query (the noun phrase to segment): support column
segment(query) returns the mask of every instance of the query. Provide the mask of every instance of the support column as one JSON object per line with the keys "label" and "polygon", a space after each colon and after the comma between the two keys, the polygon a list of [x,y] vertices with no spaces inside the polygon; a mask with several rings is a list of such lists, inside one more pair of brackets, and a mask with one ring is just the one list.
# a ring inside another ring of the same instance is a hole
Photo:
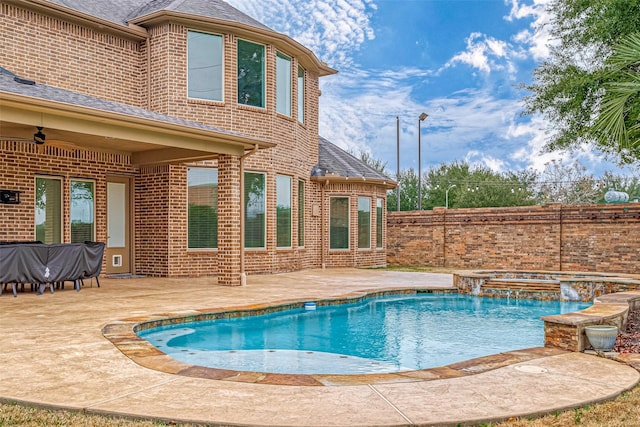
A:
{"label": "support column", "polygon": [[220,155],[218,162],[218,266],[218,284],[229,286],[238,286],[242,285],[241,241],[242,237],[241,228],[241,164],[240,157],[228,155]]}

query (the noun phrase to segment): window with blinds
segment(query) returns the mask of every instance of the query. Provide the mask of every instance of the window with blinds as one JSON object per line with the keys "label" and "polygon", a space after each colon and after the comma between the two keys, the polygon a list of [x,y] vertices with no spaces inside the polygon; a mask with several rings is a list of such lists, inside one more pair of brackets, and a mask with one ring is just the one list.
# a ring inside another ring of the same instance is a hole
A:
{"label": "window with blinds", "polygon": [[367,197],[358,197],[358,249],[371,249],[371,198]]}
{"label": "window with blinds", "polygon": [[292,246],[292,192],[291,177],[282,175],[277,175],[276,180],[276,232],[277,248],[288,248]]}
{"label": "window with blinds", "polygon": [[330,197],[330,224],[329,237],[330,249],[349,249],[349,197]]}
{"label": "window with blinds", "polygon": [[214,249],[218,247],[218,170],[213,168],[189,168],[187,174],[188,219],[187,223],[188,229],[188,249]]}
{"label": "window with blinds", "polygon": [[266,220],[265,216],[266,208],[266,178],[264,173],[250,172],[245,172],[244,177],[245,229],[245,248],[266,248]]}
{"label": "window with blinds", "polygon": [[376,207],[376,248],[380,249],[384,247],[383,242],[383,212],[384,200],[378,197]]}
{"label": "window with blinds", "polygon": [[303,180],[299,180],[298,183],[298,247],[304,247],[305,241],[305,183]]}
{"label": "window with blinds", "polygon": [[70,180],[70,204],[70,221],[71,243],[82,243],[86,241],[95,241],[95,182],[87,180]]}
{"label": "window with blinds", "polygon": [[36,240],[49,244],[58,243],[62,243],[62,182],[61,178],[36,177],[35,184],[35,221],[36,231],[35,229]]}

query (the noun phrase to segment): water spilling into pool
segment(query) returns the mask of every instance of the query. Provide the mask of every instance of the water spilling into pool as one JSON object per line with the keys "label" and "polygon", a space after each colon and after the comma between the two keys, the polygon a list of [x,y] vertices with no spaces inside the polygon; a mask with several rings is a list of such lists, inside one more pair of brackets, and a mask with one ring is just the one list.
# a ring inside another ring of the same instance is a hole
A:
{"label": "water spilling into pool", "polygon": [[173,358],[194,365],[233,370],[300,374],[344,374],[385,373],[430,368],[506,351],[542,346],[545,340],[541,316],[577,311],[591,305],[579,302],[538,301],[439,294],[422,294],[370,298],[359,303],[329,306],[317,305],[316,310],[298,309],[264,315],[179,324],[141,331],[139,335]]}

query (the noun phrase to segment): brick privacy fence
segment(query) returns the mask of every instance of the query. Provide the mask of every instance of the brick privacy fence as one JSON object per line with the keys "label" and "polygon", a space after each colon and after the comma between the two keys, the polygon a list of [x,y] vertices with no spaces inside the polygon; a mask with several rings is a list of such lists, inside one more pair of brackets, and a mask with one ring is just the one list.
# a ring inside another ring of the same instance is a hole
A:
{"label": "brick privacy fence", "polygon": [[446,267],[465,269],[523,269],[565,271],[590,271],[613,272],[636,274],[640,273],[640,203],[626,203],[607,205],[571,205],[553,204],[542,206],[499,208],[454,209],[436,208],[432,211],[388,212],[387,265],[404,265]]}

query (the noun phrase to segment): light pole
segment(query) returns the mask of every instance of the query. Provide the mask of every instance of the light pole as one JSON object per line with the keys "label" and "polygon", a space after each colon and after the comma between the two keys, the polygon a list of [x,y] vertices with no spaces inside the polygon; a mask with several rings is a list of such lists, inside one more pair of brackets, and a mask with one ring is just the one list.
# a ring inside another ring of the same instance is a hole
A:
{"label": "light pole", "polygon": [[401,204],[400,199],[400,121],[399,116],[396,117],[397,125],[397,192],[397,210],[399,213]]}
{"label": "light pole", "polygon": [[423,112],[419,117],[418,125],[419,131],[418,135],[419,139],[418,144],[418,205],[417,210],[421,210],[422,207],[421,202],[421,148],[421,122],[425,120],[428,116],[428,114]]}
{"label": "light pole", "polygon": [[448,198],[449,190],[457,186],[455,184],[451,184],[447,189],[445,193],[446,205],[447,210],[448,208],[448,203],[449,205]]}

